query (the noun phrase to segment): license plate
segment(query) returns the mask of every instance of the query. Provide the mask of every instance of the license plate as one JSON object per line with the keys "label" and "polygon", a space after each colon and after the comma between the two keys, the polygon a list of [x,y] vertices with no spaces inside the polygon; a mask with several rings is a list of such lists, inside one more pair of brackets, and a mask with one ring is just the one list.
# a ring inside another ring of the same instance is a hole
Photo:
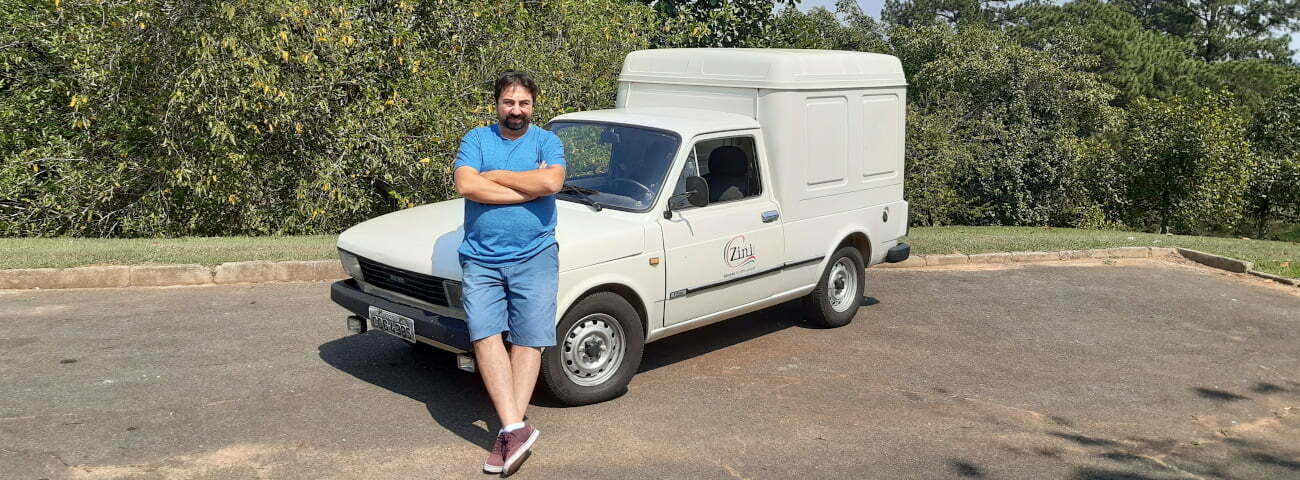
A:
{"label": "license plate", "polygon": [[403,339],[414,344],[416,340],[414,330],[414,320],[410,318],[372,306],[369,306],[369,317],[372,327]]}

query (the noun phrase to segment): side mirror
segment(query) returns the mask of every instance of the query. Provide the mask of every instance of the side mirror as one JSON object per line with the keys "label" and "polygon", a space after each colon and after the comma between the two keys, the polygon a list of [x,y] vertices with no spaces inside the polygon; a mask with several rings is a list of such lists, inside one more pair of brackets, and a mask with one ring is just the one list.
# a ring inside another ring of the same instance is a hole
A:
{"label": "side mirror", "polygon": [[698,207],[703,207],[708,205],[709,201],[709,187],[706,180],[698,176],[691,176],[686,178],[686,189],[689,203],[693,206]]}
{"label": "side mirror", "polygon": [[707,182],[702,177],[696,176],[691,176],[686,178],[685,183],[685,192],[672,195],[669,199],[668,209],[664,211],[664,219],[671,219],[673,210],[687,206],[702,207],[709,205],[709,188]]}

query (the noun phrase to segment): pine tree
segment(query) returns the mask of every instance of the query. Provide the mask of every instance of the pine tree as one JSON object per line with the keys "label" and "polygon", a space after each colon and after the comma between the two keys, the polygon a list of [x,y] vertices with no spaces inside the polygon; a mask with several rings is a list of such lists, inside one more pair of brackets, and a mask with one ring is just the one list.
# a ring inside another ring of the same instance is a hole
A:
{"label": "pine tree", "polygon": [[1197,56],[1207,62],[1246,59],[1261,59],[1281,63],[1292,62],[1288,34],[1300,29],[1300,3],[1293,0],[1114,0],[1116,4],[1141,19],[1145,27],[1195,42]]}
{"label": "pine tree", "polygon": [[1083,50],[1101,59],[1096,71],[1109,84],[1120,92],[1114,101],[1117,106],[1127,105],[1140,97],[1160,97],[1172,92],[1186,89],[1193,84],[1190,75],[1201,66],[1193,56],[1194,48],[1192,42],[1145,29],[1137,18],[1114,5],[1095,0],[1079,0],[1061,5],[1043,2],[1024,3],[1011,11],[1007,31],[1022,44],[1040,49],[1069,42],[1078,42]]}

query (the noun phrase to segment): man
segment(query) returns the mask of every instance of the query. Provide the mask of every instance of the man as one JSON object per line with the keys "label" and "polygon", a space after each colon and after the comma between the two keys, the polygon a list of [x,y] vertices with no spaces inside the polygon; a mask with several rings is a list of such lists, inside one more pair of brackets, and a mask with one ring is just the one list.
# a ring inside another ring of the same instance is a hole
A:
{"label": "man", "polygon": [[[539,89],[529,75],[517,72],[506,72],[494,83],[498,124],[471,130],[462,139],[453,172],[456,189],[465,199],[464,239],[459,248],[463,277],[463,300],[477,364],[494,407],[503,427],[482,470],[490,473],[513,474],[527,457],[540,432],[524,423],[524,416],[539,373],[542,348],[555,345],[555,320],[558,273],[558,246],[555,240],[556,211],[554,195],[562,187],[565,177],[563,146],[557,136],[543,129],[529,126]],[[511,345],[508,354],[502,338],[503,332]]]}

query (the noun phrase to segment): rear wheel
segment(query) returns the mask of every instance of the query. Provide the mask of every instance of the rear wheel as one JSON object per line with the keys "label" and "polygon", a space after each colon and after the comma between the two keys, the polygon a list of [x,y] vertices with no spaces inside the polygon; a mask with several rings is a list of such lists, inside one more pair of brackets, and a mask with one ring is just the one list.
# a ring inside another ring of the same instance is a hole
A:
{"label": "rear wheel", "polygon": [[570,405],[582,405],[609,400],[625,393],[628,383],[639,367],[644,340],[641,318],[634,307],[623,297],[613,292],[598,292],[583,299],[567,312],[557,326],[557,344],[544,350],[540,372],[545,388],[560,402]]}
{"label": "rear wheel", "polygon": [[864,263],[858,250],[850,245],[837,250],[833,255],[817,286],[804,300],[805,308],[812,324],[828,328],[839,327],[850,323],[861,304],[865,280]]}

